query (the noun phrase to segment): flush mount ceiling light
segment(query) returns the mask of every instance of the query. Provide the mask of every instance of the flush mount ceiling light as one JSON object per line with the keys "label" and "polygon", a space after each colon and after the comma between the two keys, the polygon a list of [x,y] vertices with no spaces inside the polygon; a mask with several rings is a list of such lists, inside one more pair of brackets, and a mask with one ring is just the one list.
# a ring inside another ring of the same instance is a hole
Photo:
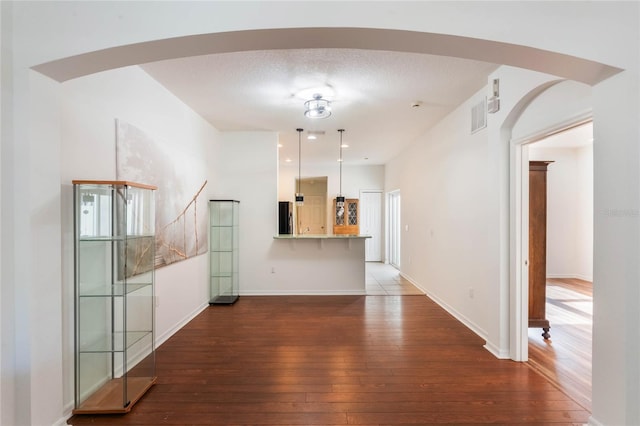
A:
{"label": "flush mount ceiling light", "polygon": [[333,99],[336,95],[336,92],[332,86],[327,84],[320,85],[316,85],[307,87],[303,89],[298,90],[293,93],[293,96],[303,101],[309,100],[314,97],[314,95],[319,93],[329,99]]}
{"label": "flush mount ceiling light", "polygon": [[304,115],[309,118],[328,118],[331,114],[331,104],[328,100],[324,99],[320,93],[313,94],[313,99],[309,100],[304,103],[305,109]]}

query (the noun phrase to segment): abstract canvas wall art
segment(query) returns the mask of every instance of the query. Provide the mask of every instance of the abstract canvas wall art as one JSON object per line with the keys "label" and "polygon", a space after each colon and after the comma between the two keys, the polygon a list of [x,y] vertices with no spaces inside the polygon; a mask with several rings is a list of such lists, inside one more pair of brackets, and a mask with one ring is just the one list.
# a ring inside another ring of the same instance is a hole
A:
{"label": "abstract canvas wall art", "polygon": [[143,183],[157,186],[156,197],[156,245],[155,264],[157,268],[207,252],[207,202],[204,189],[207,183],[206,171],[201,158],[192,158],[188,150],[181,149],[180,144],[152,137],[138,127],[121,120],[116,120],[116,179]]}

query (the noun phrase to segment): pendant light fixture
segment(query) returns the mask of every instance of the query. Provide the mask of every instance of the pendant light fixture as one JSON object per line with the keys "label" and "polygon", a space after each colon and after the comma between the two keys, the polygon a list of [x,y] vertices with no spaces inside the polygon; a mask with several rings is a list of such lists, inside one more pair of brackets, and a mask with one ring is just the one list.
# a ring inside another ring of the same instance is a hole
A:
{"label": "pendant light fixture", "polygon": [[342,154],[343,146],[343,139],[342,141],[344,129],[339,129],[340,137],[339,162],[339,171],[340,169],[339,178],[339,192],[336,198],[337,213],[339,217],[344,214],[344,210],[345,198],[342,194],[342,168],[343,158]]}
{"label": "pendant light fixture", "polygon": [[298,149],[299,156],[298,163],[299,168],[298,173],[297,187],[297,191],[295,194],[295,202],[297,206],[304,206],[304,195],[300,192],[301,174],[301,134],[303,131],[302,127],[295,130],[298,132],[298,139],[299,144]]}

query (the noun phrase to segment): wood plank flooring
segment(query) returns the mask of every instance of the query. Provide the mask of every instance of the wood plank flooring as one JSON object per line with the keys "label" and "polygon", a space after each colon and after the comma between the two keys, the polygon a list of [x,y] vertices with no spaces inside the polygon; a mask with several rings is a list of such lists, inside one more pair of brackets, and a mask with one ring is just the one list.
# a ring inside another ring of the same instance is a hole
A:
{"label": "wood plank flooring", "polygon": [[209,307],[157,349],[158,381],[127,415],[77,415],[67,422],[73,425],[247,425],[374,425],[431,424],[578,425],[587,422],[589,413],[546,379],[523,363],[497,359],[483,348],[483,341],[425,296],[328,296],[244,297],[232,306]]}
{"label": "wood plank flooring", "polygon": [[547,279],[547,318],[550,322],[551,328],[551,338],[545,341],[540,335],[541,329],[529,329],[529,364],[566,392],[590,412],[592,408],[591,398],[592,392],[591,382],[592,350],[592,283],[576,279]]}

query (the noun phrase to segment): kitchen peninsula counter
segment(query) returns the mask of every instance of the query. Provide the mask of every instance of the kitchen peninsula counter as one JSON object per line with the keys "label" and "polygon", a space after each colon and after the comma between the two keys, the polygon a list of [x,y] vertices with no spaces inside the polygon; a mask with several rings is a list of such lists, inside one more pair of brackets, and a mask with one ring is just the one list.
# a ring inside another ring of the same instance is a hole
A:
{"label": "kitchen peninsula counter", "polygon": [[[302,234],[300,235],[275,235],[270,256],[273,265],[271,272],[275,287],[286,291],[273,294],[345,295],[361,295],[366,294],[365,280],[365,241],[371,236],[365,235],[332,235]],[[291,288],[291,293],[285,290]]]}

